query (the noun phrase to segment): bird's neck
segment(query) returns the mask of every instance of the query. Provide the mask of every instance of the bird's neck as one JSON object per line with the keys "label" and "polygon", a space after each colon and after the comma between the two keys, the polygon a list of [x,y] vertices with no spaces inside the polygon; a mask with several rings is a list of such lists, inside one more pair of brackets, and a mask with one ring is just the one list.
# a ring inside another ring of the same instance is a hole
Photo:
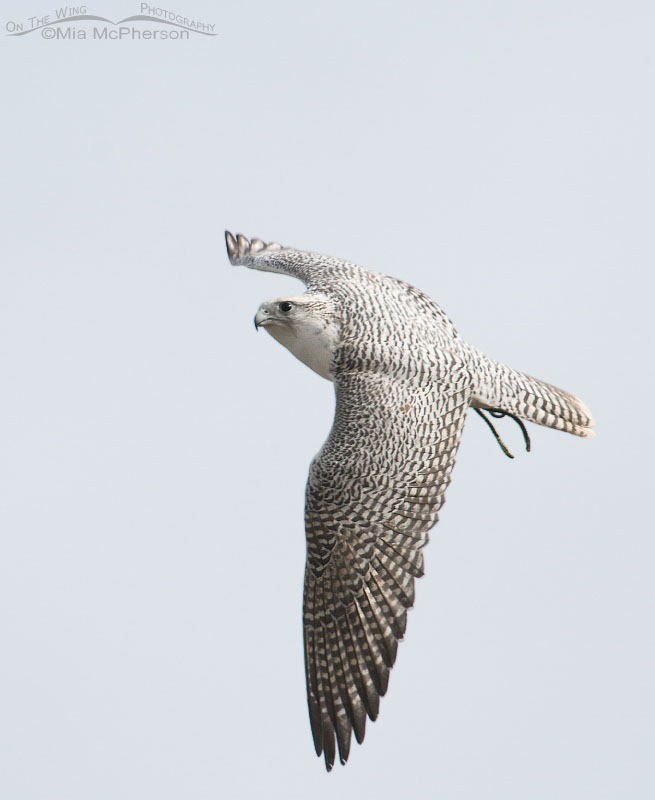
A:
{"label": "bird's neck", "polygon": [[267,327],[268,332],[302,362],[322,377],[332,381],[333,377],[331,370],[337,346],[338,330],[336,324],[313,320],[291,326],[273,325]]}

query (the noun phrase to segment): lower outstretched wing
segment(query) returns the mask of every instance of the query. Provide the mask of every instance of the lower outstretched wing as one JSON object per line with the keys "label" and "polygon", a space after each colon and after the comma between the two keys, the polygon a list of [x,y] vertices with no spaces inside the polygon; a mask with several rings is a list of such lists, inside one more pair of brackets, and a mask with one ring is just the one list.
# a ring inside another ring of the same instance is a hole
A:
{"label": "lower outstretched wing", "polygon": [[443,502],[470,399],[470,382],[463,368],[451,366],[440,381],[397,378],[375,373],[346,373],[336,379],[337,407],[331,434],[310,468],[306,497],[307,560],[304,590],[304,646],[309,713],[316,753],[323,753],[328,771],[336,757],[335,738],[342,764],[348,759],[352,730],[360,744],[364,737],[367,716],[375,720],[406,624],[407,609],[414,604],[414,578],[423,574],[423,548]]}

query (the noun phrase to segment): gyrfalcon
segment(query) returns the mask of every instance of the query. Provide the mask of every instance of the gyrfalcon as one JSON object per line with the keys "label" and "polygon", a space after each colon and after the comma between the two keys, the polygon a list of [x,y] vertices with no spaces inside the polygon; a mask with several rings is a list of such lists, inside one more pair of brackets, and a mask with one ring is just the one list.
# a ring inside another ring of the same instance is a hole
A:
{"label": "gyrfalcon", "polygon": [[401,280],[377,274],[345,261],[225,232],[230,263],[296,277],[306,284],[306,293],[261,304],[254,320],[305,364],[336,386],[336,413],[330,435],[310,466],[306,494],[305,519],[307,550],[303,612],[305,665],[310,722],[316,753],[323,754],[329,772],[336,757],[335,738],[341,764],[348,759],[352,730],[359,744],[363,741],[367,716],[375,721],[406,625],[407,611],[414,602],[414,578],[423,575],[423,550],[444,500],[468,408],[481,414],[509,456],[488,416],[511,416],[521,425],[529,449],[529,438],[520,418],[582,437],[593,437],[591,412],[578,397],[492,360],[461,339],[447,315],[426,295]]}

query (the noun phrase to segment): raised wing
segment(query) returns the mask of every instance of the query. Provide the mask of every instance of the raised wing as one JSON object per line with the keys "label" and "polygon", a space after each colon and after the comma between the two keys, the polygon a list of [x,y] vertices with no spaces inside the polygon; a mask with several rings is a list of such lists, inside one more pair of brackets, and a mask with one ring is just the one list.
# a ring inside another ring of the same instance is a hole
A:
{"label": "raised wing", "polygon": [[352,730],[361,744],[365,733],[366,717],[377,719],[380,696],[385,694],[398,643],[405,631],[407,611],[414,602],[414,578],[423,574],[423,548],[443,502],[470,399],[470,382],[463,368],[451,365],[440,382],[408,380],[372,373],[346,373],[336,378],[337,408],[331,435],[311,465],[306,494],[307,560],[304,591],[304,640],[308,702],[312,732],[317,755],[323,752],[328,771],[335,761],[335,734],[342,765],[348,758]]}
{"label": "raised wing", "polygon": [[362,269],[349,263],[330,257],[286,247],[275,242],[267,244],[256,238],[250,240],[241,234],[234,235],[226,230],[225,235],[227,248],[230,261],[233,265],[242,265],[253,269],[284,274],[301,279],[307,286],[320,285],[340,276],[351,276]]}

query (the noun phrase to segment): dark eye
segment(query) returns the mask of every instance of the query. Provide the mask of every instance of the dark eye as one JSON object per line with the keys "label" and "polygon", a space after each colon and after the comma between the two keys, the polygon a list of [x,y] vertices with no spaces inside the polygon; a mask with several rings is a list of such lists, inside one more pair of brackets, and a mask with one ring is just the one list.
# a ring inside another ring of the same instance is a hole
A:
{"label": "dark eye", "polygon": [[290,311],[292,307],[291,303],[287,301],[282,301],[284,302],[280,302],[278,307],[281,312],[286,313]]}

